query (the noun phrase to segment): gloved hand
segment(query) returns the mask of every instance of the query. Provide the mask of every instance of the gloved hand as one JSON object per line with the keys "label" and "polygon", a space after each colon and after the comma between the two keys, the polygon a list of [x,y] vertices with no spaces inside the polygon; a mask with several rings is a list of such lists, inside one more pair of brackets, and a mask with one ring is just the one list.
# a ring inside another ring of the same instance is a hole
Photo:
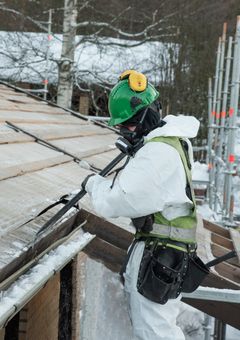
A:
{"label": "gloved hand", "polygon": [[88,181],[90,177],[94,176],[96,174],[89,174],[83,181],[81,185],[82,189],[86,191],[86,186]]}

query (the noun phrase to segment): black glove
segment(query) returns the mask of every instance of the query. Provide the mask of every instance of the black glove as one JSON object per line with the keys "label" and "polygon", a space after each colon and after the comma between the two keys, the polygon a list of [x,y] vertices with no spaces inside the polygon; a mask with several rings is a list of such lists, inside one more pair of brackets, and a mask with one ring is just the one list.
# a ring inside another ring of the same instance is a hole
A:
{"label": "black glove", "polygon": [[89,174],[83,181],[81,185],[82,189],[85,191],[87,190],[85,189],[86,187],[86,185],[90,177],[96,175],[94,174]]}
{"label": "black glove", "polygon": [[138,231],[146,232],[147,233],[151,231],[152,231],[152,226],[154,222],[154,216],[153,214],[145,216],[131,219],[134,226],[137,230]]}

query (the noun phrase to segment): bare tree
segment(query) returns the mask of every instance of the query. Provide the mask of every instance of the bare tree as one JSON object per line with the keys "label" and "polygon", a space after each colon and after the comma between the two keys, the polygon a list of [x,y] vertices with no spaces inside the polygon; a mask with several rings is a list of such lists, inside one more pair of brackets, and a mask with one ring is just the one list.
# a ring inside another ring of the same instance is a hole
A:
{"label": "bare tree", "polygon": [[57,101],[58,105],[69,108],[71,108],[72,95],[73,85],[73,69],[75,49],[76,24],[77,16],[77,0],[65,0],[64,7],[63,37],[61,57],[59,63],[59,75],[58,88]]}
{"label": "bare tree", "polygon": [[[55,87],[58,71],[61,85],[65,80],[65,85],[67,102],[61,105],[70,106],[72,83],[77,88],[90,93],[95,112],[100,111],[102,99],[98,96],[103,95],[105,103],[109,89],[117,80],[117,74],[125,68],[135,68],[146,73],[159,89],[165,112],[174,113],[195,114],[204,120],[206,116],[206,101],[207,78],[212,75],[214,67],[215,51],[218,33],[220,32],[224,16],[232,17],[236,15],[239,5],[237,0],[230,0],[234,7],[230,6],[225,1],[191,0],[176,1],[158,0],[126,1],[110,0],[79,0],[77,8],[78,14],[78,20],[69,21],[69,29],[64,30],[68,36],[77,31],[77,39],[69,38],[71,45],[63,50],[62,57],[59,52],[62,41],[56,47],[56,39],[62,40],[62,36],[55,36],[51,46],[49,75]],[[29,42],[27,47],[27,34],[22,42],[23,37],[19,34],[15,44],[15,51],[11,45],[11,39],[1,40],[0,59],[5,61],[0,65],[3,76],[8,70],[10,75],[14,74],[15,79],[23,79],[25,74],[29,74],[29,78],[35,73],[35,81],[43,80],[44,60],[46,56],[46,49],[44,40],[39,48],[30,40],[34,37],[28,36]],[[27,23],[36,26],[38,30],[47,31],[43,24],[36,19],[43,18],[35,11],[35,19],[30,16],[26,0],[23,7],[25,16],[21,12],[21,1],[8,0],[0,8],[9,15],[18,18],[15,22]],[[59,8],[53,15],[54,23],[59,22],[63,13],[63,8]],[[53,3],[57,8],[60,2],[53,0],[48,0],[48,7]],[[47,0],[41,0],[41,7],[45,12]],[[6,7],[14,3],[13,9]],[[96,91],[96,84],[100,90]],[[77,2],[72,0],[73,5]]]}
{"label": "bare tree", "polygon": [[[76,68],[74,68],[74,58],[75,50],[78,46],[88,42],[89,43],[94,43],[102,53],[106,48],[115,47],[123,47],[127,49],[133,48],[142,45],[147,42],[161,39],[172,36],[176,33],[176,28],[173,24],[166,25],[169,19],[177,13],[171,13],[156,21],[156,14],[155,12],[152,18],[152,22],[139,32],[132,33],[124,31],[115,25],[116,17],[113,18],[110,22],[94,21],[84,21],[77,23],[76,20],[77,14],[76,12],[77,0],[65,0],[63,32],[63,41],[61,58],[59,64],[59,74],[58,97],[57,101],[59,105],[66,107],[70,107],[73,87],[73,81],[78,79],[73,73]],[[93,33],[83,36],[75,43],[76,29],[88,28],[89,31],[93,31]],[[119,39],[104,39],[101,34],[106,29],[119,37]],[[79,9],[79,13],[86,7],[91,6],[91,1],[85,1]],[[118,15],[121,16],[128,11],[132,7],[127,7]],[[95,69],[95,79],[100,78]],[[91,70],[86,70],[90,74],[94,72]],[[155,67],[160,63],[156,63]],[[78,86],[80,86],[78,80]],[[97,108],[96,102],[95,107]]]}

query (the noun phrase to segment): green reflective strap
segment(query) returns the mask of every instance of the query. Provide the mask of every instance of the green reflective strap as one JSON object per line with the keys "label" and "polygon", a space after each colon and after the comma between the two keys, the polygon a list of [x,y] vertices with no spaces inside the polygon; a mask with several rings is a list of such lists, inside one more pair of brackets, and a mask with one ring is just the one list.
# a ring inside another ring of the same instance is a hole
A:
{"label": "green reflective strap", "polygon": [[[180,241],[185,243],[194,244],[196,239],[196,230],[197,222],[196,209],[196,205],[192,183],[192,178],[191,171],[189,167],[185,152],[179,138],[177,137],[156,137],[146,142],[160,142],[165,143],[175,148],[179,155],[181,159],[184,169],[186,177],[186,181],[190,188],[192,197],[193,208],[189,215],[185,216],[181,216],[171,220],[166,219],[161,212],[156,212],[154,215],[154,220],[155,218],[153,229],[149,234],[145,234],[140,232],[142,236],[157,237],[165,238],[169,237],[171,240]],[[168,233],[167,227],[170,228]]]}
{"label": "green reflective strap", "polygon": [[186,175],[188,184],[189,184],[193,200],[194,210],[196,207],[196,205],[194,192],[192,182],[192,176],[191,171],[188,166],[188,164],[185,153],[182,146],[179,138],[177,137],[156,137],[146,142],[162,142],[167,144],[175,148],[178,152],[182,161]]}
{"label": "green reflective strap", "polygon": [[[165,239],[163,238],[169,239],[169,238],[165,236],[160,234],[148,233],[139,232],[134,236],[138,239],[145,238],[158,238]],[[191,239],[187,238],[183,239],[184,238],[172,238],[171,236],[171,239],[172,241],[181,242],[188,244],[195,244],[196,242],[196,240]]]}

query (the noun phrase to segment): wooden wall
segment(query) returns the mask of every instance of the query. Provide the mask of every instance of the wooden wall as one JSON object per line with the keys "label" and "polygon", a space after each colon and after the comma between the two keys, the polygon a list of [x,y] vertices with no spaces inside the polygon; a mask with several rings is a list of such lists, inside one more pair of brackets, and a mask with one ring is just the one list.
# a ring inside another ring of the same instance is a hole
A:
{"label": "wooden wall", "polygon": [[60,275],[56,274],[36,296],[28,303],[20,313],[19,328],[19,340],[47,340],[45,339],[57,340],[58,338],[59,305],[60,281]]}
{"label": "wooden wall", "polygon": [[84,269],[85,267],[85,263],[87,255],[81,252],[74,258],[72,270],[72,284],[73,282],[72,291],[72,339],[70,340],[79,340],[80,338],[80,323],[79,316],[81,308],[81,303],[83,299],[84,289],[85,277],[85,273]]}
{"label": "wooden wall", "polygon": [[0,340],[4,340],[5,330],[6,329],[0,329]]}

